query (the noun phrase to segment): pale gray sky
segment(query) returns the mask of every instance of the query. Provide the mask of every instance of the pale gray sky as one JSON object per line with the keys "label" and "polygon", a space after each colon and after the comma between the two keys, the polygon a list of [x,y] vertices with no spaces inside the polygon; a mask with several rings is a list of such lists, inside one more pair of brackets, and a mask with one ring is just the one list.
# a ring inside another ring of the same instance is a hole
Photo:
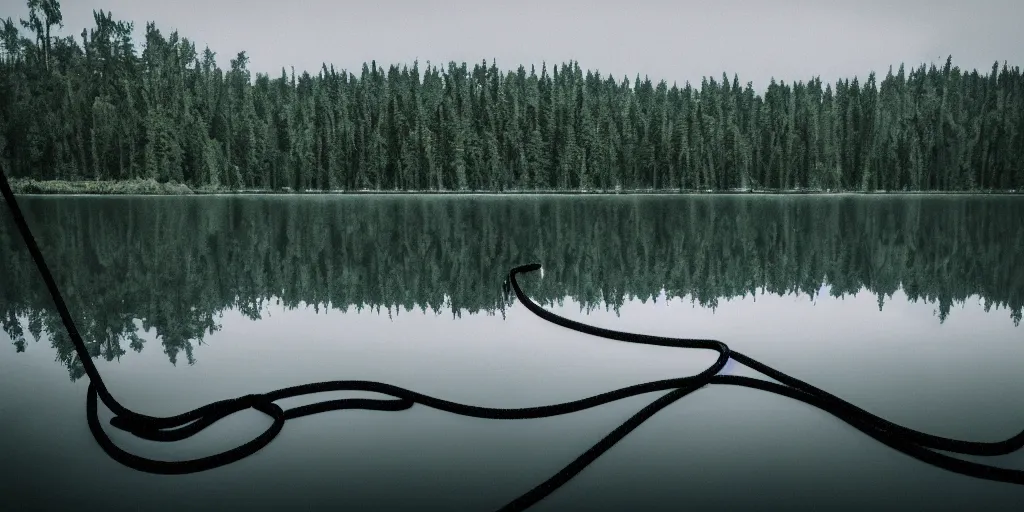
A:
{"label": "pale gray sky", "polygon": [[[358,74],[363,62],[393,63],[466,61],[470,64],[494,58],[502,71],[533,63],[578,60],[582,68],[613,73],[618,81],[625,75],[699,84],[701,77],[738,73],[742,84],[750,80],[760,90],[772,76],[788,81],[817,75],[829,83],[840,77],[865,76],[872,70],[883,76],[890,64],[932,62],[941,65],[949,53],[961,68],[987,71],[996,60],[1018,66],[1024,51],[1024,32],[1018,29],[1024,16],[1022,0],[700,0],[549,1],[539,0],[382,0],[370,2],[314,0],[287,3],[281,0],[62,0],[66,34],[79,34],[84,27],[93,25],[92,9],[110,10],[116,19],[135,21],[140,44],[146,20],[153,20],[167,34],[173,29],[196,42],[199,49],[208,44],[224,67],[240,49],[249,52],[251,70],[279,74],[282,66],[315,72],[323,61]],[[2,16],[25,17],[24,0],[0,0]]]}

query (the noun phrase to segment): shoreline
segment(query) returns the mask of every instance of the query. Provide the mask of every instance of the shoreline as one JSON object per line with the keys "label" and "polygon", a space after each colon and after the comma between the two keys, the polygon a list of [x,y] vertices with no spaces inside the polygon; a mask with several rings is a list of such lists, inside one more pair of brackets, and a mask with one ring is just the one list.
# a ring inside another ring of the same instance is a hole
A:
{"label": "shoreline", "polygon": [[804,195],[827,196],[887,196],[910,195],[987,196],[1015,196],[1024,195],[1024,190],[966,190],[958,191],[926,190],[874,191],[802,189],[779,190],[775,189],[729,189],[725,190],[699,189],[559,190],[555,189],[521,190],[376,190],[369,189],[351,190],[308,190],[304,191],[260,189],[245,189],[231,190],[198,188],[193,189],[184,184],[168,183],[159,183],[154,180],[104,181],[66,181],[60,180],[44,181],[13,179],[10,186],[16,195],[31,196],[190,196],[267,195],[286,196],[355,195],[507,196],[547,195],[556,196],[610,196],[633,195],[716,195],[783,196]]}

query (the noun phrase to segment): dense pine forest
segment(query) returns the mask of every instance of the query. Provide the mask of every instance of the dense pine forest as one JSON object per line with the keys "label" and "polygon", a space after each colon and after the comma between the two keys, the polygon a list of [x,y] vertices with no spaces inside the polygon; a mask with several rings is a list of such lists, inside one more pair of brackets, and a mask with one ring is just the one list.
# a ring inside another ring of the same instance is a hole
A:
{"label": "dense pine forest", "polygon": [[95,25],[76,36],[56,37],[51,29],[63,26],[58,0],[29,0],[27,18],[3,20],[0,89],[0,152],[13,176],[38,180],[153,180],[207,190],[639,190],[805,189],[855,191],[983,191],[1024,189],[1024,81],[1019,67],[994,64],[990,71],[963,71],[951,63],[888,71],[880,81],[873,72],[864,80],[774,82],[760,94],[737,77],[705,78],[699,86],[604,76],[598,71],[582,71],[576,62],[501,72],[495,62],[440,66],[364,64],[358,74],[325,66],[314,74],[284,70],[276,77],[249,72],[246,52],[238,53],[226,71],[217,67],[214,53],[173,32],[167,35],[148,22],[140,52],[131,36],[133,25],[101,10],[94,12]]}

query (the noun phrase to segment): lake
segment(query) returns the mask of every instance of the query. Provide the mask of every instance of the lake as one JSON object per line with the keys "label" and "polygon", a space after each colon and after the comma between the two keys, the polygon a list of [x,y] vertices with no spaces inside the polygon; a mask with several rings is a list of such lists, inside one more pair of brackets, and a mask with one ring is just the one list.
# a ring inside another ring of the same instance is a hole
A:
{"label": "lake", "polygon": [[[908,196],[329,196],[23,197],[19,201],[108,387],[121,403],[145,415],[174,415],[213,401],[321,380],[360,379],[386,382],[439,398],[489,407],[529,407],[568,401],[642,382],[694,374],[715,361],[713,352],[632,345],[580,334],[546,322],[502,294],[502,282],[511,266],[539,261],[545,270],[520,277],[525,293],[556,314],[606,328],[667,336],[711,338],[899,424],[943,436],[981,441],[1002,440],[1024,430],[1024,197]],[[289,421],[276,440],[253,457],[199,475],[161,476],[136,472],[109,459],[89,434],[84,415],[87,380],[41,280],[5,208],[0,215],[0,448],[7,477],[0,480],[0,495],[17,510],[295,510],[492,511],[546,479],[664,392],[649,393],[567,416],[509,421],[464,418],[418,405],[407,411],[338,411]],[[1024,487],[966,477],[927,465],[883,445],[826,413],[782,396],[731,386],[710,386],[682,399],[652,418],[531,511],[704,510],[1024,510]],[[141,456],[170,460],[200,457],[234,447],[262,432],[269,420],[249,410],[229,417],[198,436],[178,443],[153,444],[107,426],[116,444]],[[1024,469],[1024,454],[965,459]],[[345,396],[375,396],[341,393],[282,402],[286,406]],[[730,374],[759,375],[738,365],[729,365]]]}

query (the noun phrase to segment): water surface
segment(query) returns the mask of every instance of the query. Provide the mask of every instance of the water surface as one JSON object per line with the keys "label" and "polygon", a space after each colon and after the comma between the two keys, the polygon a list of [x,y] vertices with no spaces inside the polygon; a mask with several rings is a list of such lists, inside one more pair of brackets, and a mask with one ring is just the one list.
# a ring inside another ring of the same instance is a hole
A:
{"label": "water surface", "polygon": [[[537,261],[545,272],[521,278],[528,295],[558,314],[599,326],[661,335],[712,338],[898,423],[939,435],[983,441],[1008,438],[1024,427],[1024,331],[1019,326],[1024,300],[1024,200],[1012,197],[424,197],[24,197],[19,200],[111,392],[126,406],[149,415],[172,415],[220,399],[319,380],[362,379],[387,382],[440,398],[491,407],[525,407],[566,401],[637,383],[695,373],[715,360],[712,352],[634,346],[586,336],[549,324],[501,294],[501,283],[510,266]],[[9,478],[0,479],[0,494],[23,510],[88,509],[125,510],[493,510],[547,478],[664,391],[643,395],[565,417],[515,421],[466,419],[419,406],[404,412],[340,411],[291,421],[269,447],[239,463],[205,473],[172,477],[136,473],[107,458],[88,433],[84,415],[86,379],[38,275],[5,209],[0,218],[0,448]],[[825,413],[788,399],[749,389],[710,386],[666,408],[533,510],[828,509],[1017,510],[1024,506],[1024,488],[955,475],[895,452]],[[156,459],[194,458],[235,446],[263,431],[268,421],[258,413],[241,413],[188,441],[162,446],[108,430],[123,448]],[[975,459],[1024,469],[1024,454]],[[757,375],[733,364],[728,372]]]}

